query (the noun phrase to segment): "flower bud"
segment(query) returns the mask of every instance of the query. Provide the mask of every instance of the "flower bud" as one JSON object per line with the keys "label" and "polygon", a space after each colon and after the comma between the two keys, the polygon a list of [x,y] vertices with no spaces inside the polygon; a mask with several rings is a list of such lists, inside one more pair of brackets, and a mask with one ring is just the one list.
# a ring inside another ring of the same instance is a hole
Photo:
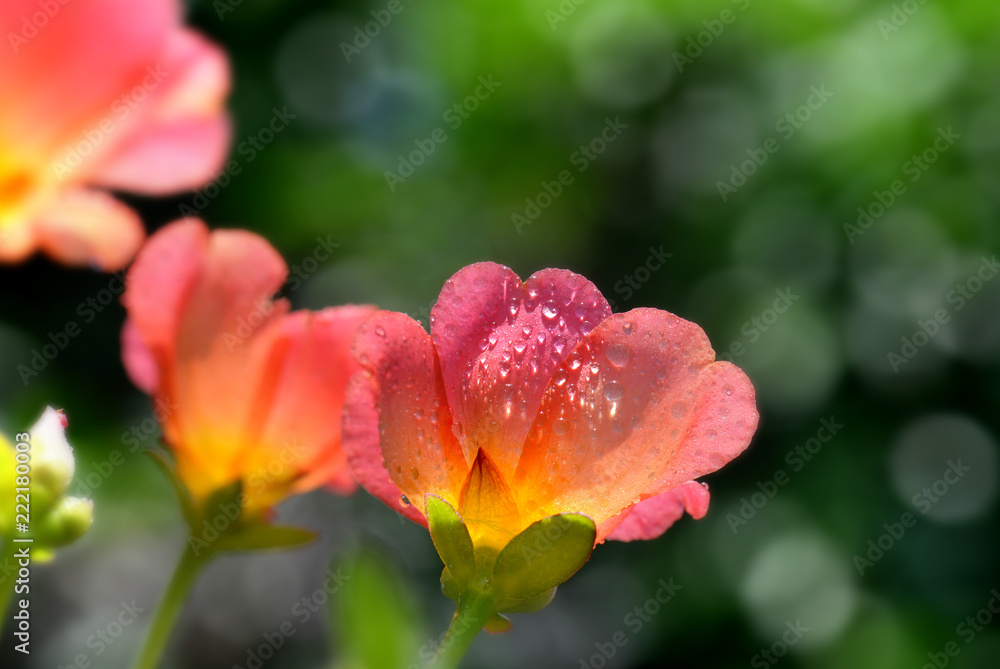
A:
{"label": "flower bud", "polygon": [[69,424],[64,414],[48,406],[42,416],[29,431],[30,455],[30,475],[33,504],[37,513],[46,511],[65,493],[73,478],[75,467],[73,451],[65,437],[65,427]]}
{"label": "flower bud", "polygon": [[41,524],[34,533],[36,542],[48,548],[55,548],[73,543],[87,531],[93,522],[93,502],[88,499],[72,497],[65,497],[59,501],[58,505],[42,520]]}

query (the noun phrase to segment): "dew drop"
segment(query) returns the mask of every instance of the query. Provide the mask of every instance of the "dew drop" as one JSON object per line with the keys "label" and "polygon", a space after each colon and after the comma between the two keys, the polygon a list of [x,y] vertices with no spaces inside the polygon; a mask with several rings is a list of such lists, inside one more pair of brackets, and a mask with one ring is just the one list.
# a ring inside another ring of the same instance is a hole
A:
{"label": "dew drop", "polygon": [[419,479],[419,472],[416,466],[410,468],[410,473],[413,479],[415,480]]}
{"label": "dew drop", "polygon": [[546,335],[544,331],[540,331],[536,336],[536,339],[539,345],[543,344],[544,343],[546,339]]}
{"label": "dew drop", "polygon": [[676,419],[681,419],[685,417],[687,412],[687,407],[685,403],[678,401],[673,404],[671,408],[671,415]]}
{"label": "dew drop", "polygon": [[553,343],[553,349],[556,354],[561,354],[566,346],[566,342],[563,337],[559,336],[554,338]]}
{"label": "dew drop", "polygon": [[631,351],[629,347],[623,344],[613,344],[606,349],[606,356],[610,363],[617,367],[622,367],[627,364],[630,357]]}
{"label": "dew drop", "polygon": [[491,332],[489,336],[488,340],[490,347],[495,347],[498,341],[498,336],[496,332]]}
{"label": "dew drop", "polygon": [[631,335],[634,329],[634,322],[628,321],[623,324],[622,329],[625,335]]}
{"label": "dew drop", "polygon": [[379,325],[375,327],[375,334],[380,337],[384,337],[386,336],[386,332],[384,328],[380,325]]}
{"label": "dew drop", "polygon": [[604,386],[603,393],[605,398],[609,401],[615,402],[621,400],[624,396],[624,391],[621,385],[617,382],[611,381]]}
{"label": "dew drop", "polygon": [[405,508],[411,506],[411,503],[405,494],[401,495],[400,500],[401,505]]}
{"label": "dew drop", "polygon": [[730,384],[726,384],[723,388],[724,392],[728,396],[732,395],[734,391],[734,387]]}
{"label": "dew drop", "polygon": [[513,346],[515,352],[519,354],[524,353],[527,347],[527,342],[522,340],[518,340],[520,341],[515,342]]}
{"label": "dew drop", "polygon": [[547,319],[555,319],[558,315],[558,306],[554,301],[550,300],[545,303],[542,307],[542,315]]}
{"label": "dew drop", "polygon": [[522,331],[525,337],[530,336],[532,329],[530,325],[525,325],[522,327]]}
{"label": "dew drop", "polygon": [[575,371],[581,367],[582,363],[579,358],[574,358],[570,360],[568,365],[570,369]]}
{"label": "dew drop", "polygon": [[597,374],[600,370],[600,364],[595,361],[593,361],[589,363],[589,368],[592,374]]}
{"label": "dew drop", "polygon": [[564,418],[557,418],[553,423],[552,429],[555,434],[559,435],[563,435],[567,433],[569,429],[568,421]]}

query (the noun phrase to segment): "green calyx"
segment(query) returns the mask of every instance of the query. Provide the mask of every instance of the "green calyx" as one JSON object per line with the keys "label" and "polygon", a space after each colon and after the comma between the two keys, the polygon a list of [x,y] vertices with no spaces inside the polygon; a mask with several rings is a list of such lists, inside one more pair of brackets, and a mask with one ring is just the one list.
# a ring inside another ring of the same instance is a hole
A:
{"label": "green calyx", "polygon": [[552,602],[557,586],[567,580],[586,563],[592,552],[596,536],[596,528],[592,519],[576,513],[554,515],[535,522],[515,537],[500,552],[488,547],[476,548],[461,516],[445,499],[429,494],[425,496],[425,510],[433,543],[445,566],[441,579],[443,592],[460,606],[471,599],[489,601],[493,612],[483,628],[491,632],[504,632],[512,625],[501,613],[537,611]]}
{"label": "green calyx", "polygon": [[316,533],[307,529],[267,524],[260,514],[246,515],[243,504],[243,481],[238,480],[215,491],[200,504],[196,504],[193,497],[177,474],[171,462],[160,452],[148,451],[149,455],[170,480],[178,496],[183,514],[190,530],[188,538],[189,548],[195,556],[220,552],[295,548],[312,542],[316,537]]}

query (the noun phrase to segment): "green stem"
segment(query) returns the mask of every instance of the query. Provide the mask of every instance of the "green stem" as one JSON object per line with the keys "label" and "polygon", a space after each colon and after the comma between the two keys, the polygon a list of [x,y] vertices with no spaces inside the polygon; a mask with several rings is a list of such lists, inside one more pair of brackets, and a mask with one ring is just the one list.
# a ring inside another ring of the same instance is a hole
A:
{"label": "green stem", "polygon": [[133,669],[156,669],[173,628],[190,591],[195,579],[202,569],[215,555],[211,549],[204,549],[198,554],[189,543],[186,547],[167,587],[166,592],[158,608],[142,650]]}
{"label": "green stem", "polygon": [[494,603],[492,597],[483,594],[471,596],[461,601],[449,627],[441,643],[438,656],[432,666],[436,669],[456,669],[467,651],[472,642],[489,619],[494,613]]}

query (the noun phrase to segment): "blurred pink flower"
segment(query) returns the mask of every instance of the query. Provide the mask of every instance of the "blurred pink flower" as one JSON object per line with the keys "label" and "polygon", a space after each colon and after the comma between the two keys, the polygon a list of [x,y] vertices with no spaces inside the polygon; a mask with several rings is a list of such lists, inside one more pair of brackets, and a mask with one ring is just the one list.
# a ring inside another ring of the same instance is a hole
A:
{"label": "blurred pink flower", "polygon": [[288,300],[271,298],[287,279],[288,269],[281,257],[261,236],[242,230],[209,231],[199,219],[182,219],[153,234],[130,268],[123,301],[129,316],[123,331],[123,361],[134,383],[155,398],[165,441],[175,456],[178,474],[197,504],[222,487],[241,479],[244,484],[243,510],[258,515],[286,497],[326,485],[345,495],[355,490],[341,446],[341,410],[349,377],[361,368],[350,355],[356,328],[376,310],[370,306],[347,306],[289,313]]}
{"label": "blurred pink flower", "polygon": [[223,51],[181,25],[181,4],[176,0],[4,0],[0,5],[0,31],[4,43],[0,48],[0,262],[17,262],[40,249],[66,265],[92,264],[106,270],[120,269],[132,258],[144,238],[143,226],[135,212],[100,189],[109,188],[147,195],[161,195],[189,190],[208,182],[225,160],[231,132],[223,104],[229,88],[229,67]]}

